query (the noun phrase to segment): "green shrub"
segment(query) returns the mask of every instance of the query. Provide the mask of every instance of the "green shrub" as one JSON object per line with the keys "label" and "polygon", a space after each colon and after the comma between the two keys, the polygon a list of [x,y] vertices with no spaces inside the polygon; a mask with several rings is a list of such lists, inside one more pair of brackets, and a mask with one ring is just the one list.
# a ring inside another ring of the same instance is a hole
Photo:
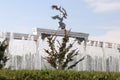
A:
{"label": "green shrub", "polygon": [[6,56],[5,51],[7,49],[8,45],[8,40],[6,38],[5,40],[1,42],[0,40],[0,69],[1,69],[5,66],[7,61],[8,61],[8,57]]}
{"label": "green shrub", "polygon": [[88,71],[81,71],[65,70],[7,70],[3,69],[5,70],[0,70],[0,80],[120,80],[120,72],[104,72]]}

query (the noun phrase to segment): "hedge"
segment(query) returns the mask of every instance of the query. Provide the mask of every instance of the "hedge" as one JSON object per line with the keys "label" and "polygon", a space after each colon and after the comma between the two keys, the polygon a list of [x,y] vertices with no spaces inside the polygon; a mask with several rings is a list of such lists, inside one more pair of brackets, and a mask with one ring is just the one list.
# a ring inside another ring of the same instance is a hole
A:
{"label": "hedge", "polygon": [[0,80],[120,80],[120,72],[104,72],[88,71],[78,71],[68,70],[69,71],[62,70],[7,70],[3,69],[5,70],[0,70]]}

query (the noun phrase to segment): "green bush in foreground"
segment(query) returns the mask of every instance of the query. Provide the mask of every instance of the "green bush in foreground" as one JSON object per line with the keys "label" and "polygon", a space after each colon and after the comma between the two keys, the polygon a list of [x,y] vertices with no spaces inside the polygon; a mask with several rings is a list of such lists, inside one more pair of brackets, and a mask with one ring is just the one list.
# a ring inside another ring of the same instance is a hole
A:
{"label": "green bush in foreground", "polygon": [[69,71],[61,70],[0,70],[0,80],[120,80],[120,73],[118,72],[103,72],[87,71],[73,71],[67,70]]}

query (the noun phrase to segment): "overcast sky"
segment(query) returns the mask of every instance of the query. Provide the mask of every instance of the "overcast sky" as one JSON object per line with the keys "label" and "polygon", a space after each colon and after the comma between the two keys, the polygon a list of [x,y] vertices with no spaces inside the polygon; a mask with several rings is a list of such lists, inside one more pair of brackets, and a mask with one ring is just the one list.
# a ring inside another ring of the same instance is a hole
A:
{"label": "overcast sky", "polygon": [[53,16],[58,14],[60,13],[56,11],[51,9],[51,5],[55,4],[59,6],[61,6],[65,8],[68,14],[68,18],[63,22],[65,22],[67,26],[65,27],[68,29],[72,29],[72,31],[79,32],[89,33],[90,34],[89,39],[92,39],[106,41],[118,43],[120,43],[120,0],[0,0],[0,31],[3,32],[11,32],[28,33],[32,33],[32,28],[37,27],[39,28],[56,29],[58,28],[58,21],[51,18]]}

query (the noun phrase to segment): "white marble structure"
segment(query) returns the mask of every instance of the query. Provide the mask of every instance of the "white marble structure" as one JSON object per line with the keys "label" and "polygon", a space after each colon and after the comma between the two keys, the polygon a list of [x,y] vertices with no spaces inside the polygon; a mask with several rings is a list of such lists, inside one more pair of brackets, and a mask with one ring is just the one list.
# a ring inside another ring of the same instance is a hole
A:
{"label": "white marble structure", "polygon": [[[46,36],[48,36],[55,33],[58,37],[57,36],[57,40],[61,40],[62,35],[63,37],[64,31],[62,30],[55,30],[45,29],[36,28],[32,29],[33,33],[32,35],[28,34],[14,33],[8,33],[10,32],[4,33],[0,33],[0,39],[2,40],[6,38],[10,39],[9,40],[9,46],[7,50],[6,51],[9,58],[10,58],[8,62],[7,63],[6,67],[10,67],[12,69],[45,69],[49,68],[53,69],[50,66],[43,58],[44,57],[47,55],[44,51],[44,49],[48,48]],[[78,48],[79,50],[79,55],[74,59],[76,60],[84,56],[86,56],[84,60],[79,63],[74,69],[79,70],[86,70],[103,71],[120,71],[120,44],[111,43],[107,42],[96,41],[88,40],[88,36],[90,35],[84,33],[70,32],[71,37],[70,39],[70,43],[74,41],[76,39],[82,43],[80,44],[79,44],[76,42],[73,48]],[[55,43],[56,45],[58,44],[56,43]]]}

